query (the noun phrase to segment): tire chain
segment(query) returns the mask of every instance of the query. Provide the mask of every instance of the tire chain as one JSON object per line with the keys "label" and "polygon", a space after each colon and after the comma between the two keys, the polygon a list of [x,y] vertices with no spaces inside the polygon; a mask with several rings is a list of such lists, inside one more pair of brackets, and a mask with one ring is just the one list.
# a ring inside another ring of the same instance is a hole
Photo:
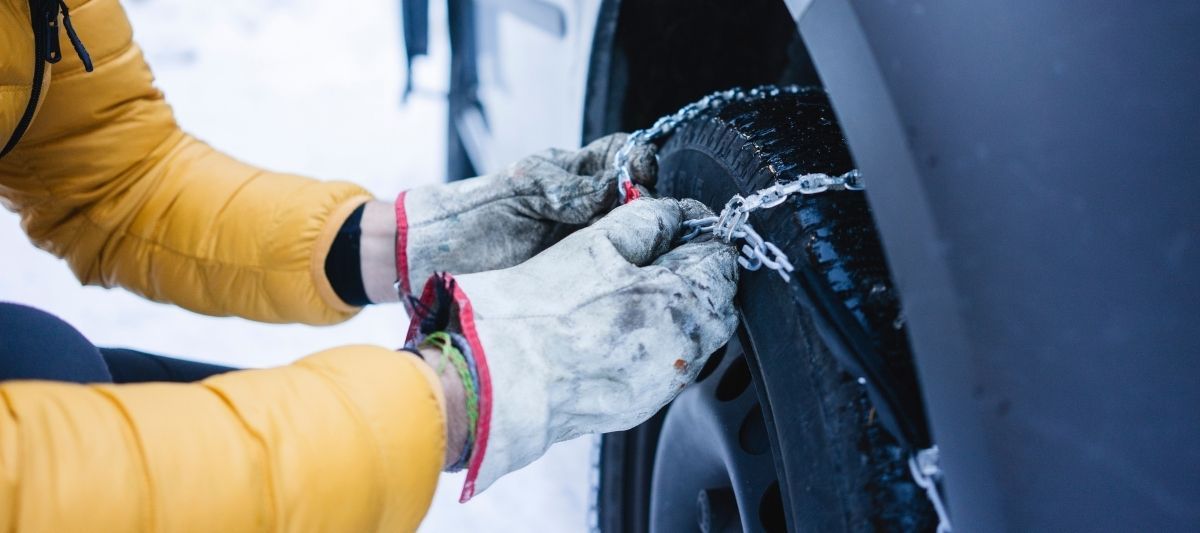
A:
{"label": "tire chain", "polygon": [[[748,196],[734,195],[717,216],[689,221],[685,224],[692,230],[683,238],[690,241],[703,233],[708,233],[728,243],[738,240],[744,241],[738,263],[747,270],[754,271],[764,266],[779,273],[786,282],[795,268],[786,255],[778,247],[762,238],[747,221],[751,212],[781,205],[793,194],[808,195],[838,190],[863,190],[862,173],[852,170],[839,176],[818,173],[801,175],[790,181],[777,183]],[[703,114],[719,110],[729,104],[759,101],[785,94],[800,94],[819,90],[811,87],[789,86],[762,86],[748,90],[737,88],[712,93],[670,115],[660,118],[649,128],[633,132],[613,159],[618,171],[618,190],[623,204],[641,196],[633,186],[630,156],[635,146],[647,144],[671,134],[680,126]]]}
{"label": "tire chain", "polygon": [[[684,222],[691,230],[682,239],[689,241],[707,233],[728,243],[738,240],[744,241],[738,263],[747,270],[754,271],[764,266],[779,273],[785,282],[790,280],[794,267],[785,253],[772,243],[762,238],[748,222],[751,213],[783,204],[792,195],[809,195],[845,190],[859,191],[864,189],[864,178],[856,168],[838,176],[818,173],[800,175],[789,181],[776,183],[747,196],[735,194],[717,215]],[[820,90],[814,87],[765,85],[750,89],[735,88],[710,94],[670,115],[660,118],[650,128],[634,131],[613,158],[618,171],[618,190],[622,204],[635,200],[640,194],[633,185],[630,155],[635,147],[653,142],[671,134],[682,125],[704,114],[718,110],[729,104],[759,101],[785,94],[800,94]],[[907,463],[914,482],[925,491],[938,517],[937,533],[951,533],[951,522],[938,486],[943,474],[939,465],[938,447],[911,452]],[[592,497],[588,515],[590,531],[600,532],[599,501],[600,438],[596,437],[593,444],[592,459]]]}
{"label": "tire chain", "polygon": [[853,170],[836,177],[821,173],[803,175],[792,181],[774,184],[745,197],[734,194],[717,216],[694,219],[684,223],[692,230],[682,238],[689,241],[706,232],[728,243],[739,239],[744,241],[738,263],[747,270],[754,271],[764,266],[779,273],[785,282],[790,281],[790,274],[795,270],[785,253],[772,243],[763,239],[749,223],[749,215],[757,210],[771,208],[783,203],[793,194],[810,195],[832,190],[862,190],[861,176],[858,170]]}

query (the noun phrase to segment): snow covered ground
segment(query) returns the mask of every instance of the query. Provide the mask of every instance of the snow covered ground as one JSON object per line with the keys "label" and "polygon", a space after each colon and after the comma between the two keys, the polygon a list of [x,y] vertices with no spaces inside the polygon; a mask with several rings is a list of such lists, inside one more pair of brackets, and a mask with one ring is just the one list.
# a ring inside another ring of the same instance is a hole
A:
{"label": "snow covered ground", "polygon": [[[405,107],[400,105],[403,65],[400,49],[398,0],[365,0],[352,4],[328,0],[125,0],[137,37],[182,126],[215,146],[256,165],[328,179],[348,179],[362,184],[380,197],[390,198],[402,189],[439,181],[442,177],[445,105],[439,95],[445,92],[448,56],[442,3],[433,2],[433,54],[415,67],[418,91]],[[166,305],[148,302],[122,291],[80,286],[63,262],[34,248],[21,233],[16,215],[0,210],[0,246],[5,263],[0,280],[0,300],[21,302],[53,312],[77,327],[96,344],[127,347],[245,367],[278,366],[317,350],[348,343],[400,344],[406,317],[399,306],[372,307],[345,324],[322,328],[257,324],[242,319],[205,317]],[[444,476],[422,531],[581,531],[587,524],[589,438],[558,445],[539,462],[503,480],[465,506],[456,503],[462,476]]]}

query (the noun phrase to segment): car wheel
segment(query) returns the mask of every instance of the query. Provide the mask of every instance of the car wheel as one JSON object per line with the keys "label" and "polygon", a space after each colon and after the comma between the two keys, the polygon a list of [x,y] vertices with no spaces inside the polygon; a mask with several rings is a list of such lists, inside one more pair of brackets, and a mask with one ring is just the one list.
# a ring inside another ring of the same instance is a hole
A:
{"label": "car wheel", "polygon": [[[784,250],[797,268],[789,282],[771,270],[742,271],[737,298],[741,323],[736,338],[710,358],[696,383],[650,421],[629,431],[606,435],[601,446],[598,509],[600,529],[610,532],[752,531],[933,531],[937,520],[921,489],[908,476],[906,449],[928,445],[928,433],[900,308],[866,200],[860,191],[831,191],[789,199],[785,204],[753,215],[750,222],[764,237]],[[660,150],[659,196],[696,198],[717,211],[735,194],[747,195],[780,180],[815,171],[837,176],[853,168],[852,158],[824,94],[816,90],[733,104],[682,125]]]}

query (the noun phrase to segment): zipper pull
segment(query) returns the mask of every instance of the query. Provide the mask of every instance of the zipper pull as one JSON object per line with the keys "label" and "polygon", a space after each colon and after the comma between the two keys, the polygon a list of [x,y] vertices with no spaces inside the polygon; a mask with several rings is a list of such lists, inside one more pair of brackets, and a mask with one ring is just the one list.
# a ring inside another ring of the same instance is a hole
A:
{"label": "zipper pull", "polygon": [[[63,21],[69,39],[76,53],[81,60],[86,72],[92,72],[94,68],[91,58],[74,28],[70,18],[68,6],[66,5],[65,0],[58,0],[58,4],[61,9]],[[57,41],[57,36],[55,36],[55,49],[58,50]],[[62,52],[59,52],[60,57]]]}
{"label": "zipper pull", "polygon": [[57,0],[52,0],[44,11],[44,22],[46,29],[44,34],[45,44],[45,60],[52,64],[59,62],[62,58],[61,50],[59,45],[58,32],[59,28],[58,23],[58,9]]}
{"label": "zipper pull", "polygon": [[64,0],[49,0],[49,7],[45,12],[45,21],[47,30],[45,34],[46,43],[46,53],[45,60],[52,64],[58,63],[63,57],[59,43],[59,26],[58,19],[60,10],[69,41],[82,62],[86,72],[92,72],[94,68],[91,58],[74,28],[70,18],[68,7]]}

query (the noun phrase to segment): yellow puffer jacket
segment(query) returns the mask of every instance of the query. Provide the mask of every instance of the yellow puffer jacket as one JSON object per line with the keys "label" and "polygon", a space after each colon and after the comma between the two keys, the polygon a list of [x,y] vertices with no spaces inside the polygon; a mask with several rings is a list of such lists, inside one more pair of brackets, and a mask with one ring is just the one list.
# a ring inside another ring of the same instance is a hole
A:
{"label": "yellow puffer jacket", "polygon": [[[78,385],[32,381],[0,383],[0,531],[248,530],[361,531],[415,529],[429,504],[444,454],[443,404],[436,376],[416,357],[373,346],[348,346],[313,355],[285,368],[228,373],[196,384]],[[357,310],[339,301],[325,277],[322,265],[336,230],[353,209],[370,197],[361,187],[269,172],[240,163],[182,132],[153,82],[118,0],[68,0],[71,18],[96,67],[86,74],[63,29],[58,32],[63,61],[48,67],[42,87],[33,87],[36,48],[30,7],[55,4],[54,0],[0,0],[0,147],[7,143],[34,92],[42,92],[36,118],[10,153],[0,159],[0,198],[21,216],[24,229],[38,246],[65,259],[83,283],[123,287],[146,297],[212,315],[235,315],[261,321],[324,324],[347,319]]]}

